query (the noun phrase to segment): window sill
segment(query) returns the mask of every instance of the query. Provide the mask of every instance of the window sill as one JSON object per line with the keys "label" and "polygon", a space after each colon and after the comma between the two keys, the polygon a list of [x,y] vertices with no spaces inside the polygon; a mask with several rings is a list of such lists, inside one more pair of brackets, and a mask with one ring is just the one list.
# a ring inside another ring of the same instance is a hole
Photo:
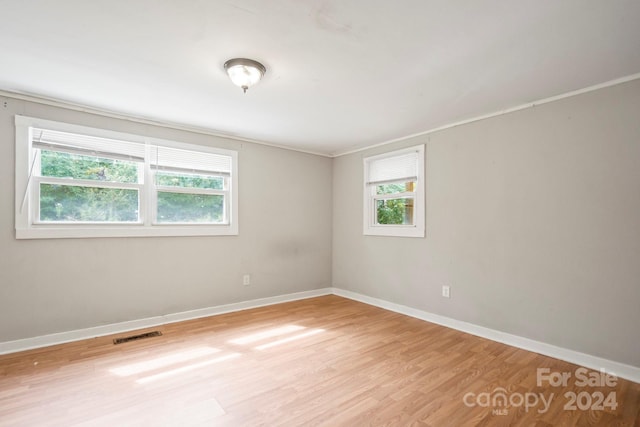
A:
{"label": "window sill", "polygon": [[396,227],[392,226],[378,227],[369,226],[364,228],[363,233],[364,235],[375,236],[403,237],[425,238],[425,232],[424,228],[419,227],[415,226],[400,226]]}
{"label": "window sill", "polygon": [[34,226],[26,229],[16,229],[16,239],[38,239],[61,238],[100,238],[123,237],[169,237],[212,236],[238,235],[238,227],[227,225],[209,225],[205,226],[199,225],[188,226],[184,225],[179,226],[165,225],[161,225],[152,227],[130,226],[86,226],[72,225],[73,228],[69,227]]}

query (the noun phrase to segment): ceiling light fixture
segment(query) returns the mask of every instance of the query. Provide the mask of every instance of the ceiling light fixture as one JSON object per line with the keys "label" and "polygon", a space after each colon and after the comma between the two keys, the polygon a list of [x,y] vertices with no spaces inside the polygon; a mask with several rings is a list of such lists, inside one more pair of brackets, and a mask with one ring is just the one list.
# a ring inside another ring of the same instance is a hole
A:
{"label": "ceiling light fixture", "polygon": [[243,89],[244,93],[246,93],[247,89],[260,81],[266,71],[265,66],[258,62],[250,59],[242,58],[234,58],[225,62],[224,67],[232,82]]}

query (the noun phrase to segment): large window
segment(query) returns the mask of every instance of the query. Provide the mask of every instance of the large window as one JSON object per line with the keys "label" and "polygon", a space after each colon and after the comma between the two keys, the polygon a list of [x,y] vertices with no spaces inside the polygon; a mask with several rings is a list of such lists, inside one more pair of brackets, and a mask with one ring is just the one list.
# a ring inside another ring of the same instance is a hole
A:
{"label": "large window", "polygon": [[364,158],[364,235],[370,235],[413,237],[424,237],[425,233],[424,182],[424,144],[413,147],[395,151],[376,156]]}
{"label": "large window", "polygon": [[226,235],[238,233],[237,214],[237,153],[233,151],[197,146],[25,117],[16,115],[16,238],[204,235]]}

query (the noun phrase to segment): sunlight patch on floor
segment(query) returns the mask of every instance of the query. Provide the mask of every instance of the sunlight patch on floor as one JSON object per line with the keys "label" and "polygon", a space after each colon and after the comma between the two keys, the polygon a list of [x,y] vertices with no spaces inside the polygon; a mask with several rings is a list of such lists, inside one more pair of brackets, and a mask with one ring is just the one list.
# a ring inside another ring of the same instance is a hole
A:
{"label": "sunlight patch on floor", "polygon": [[306,332],[298,334],[284,338],[254,347],[257,350],[263,350],[279,345],[311,336],[326,331],[323,329],[313,329]]}
{"label": "sunlight patch on floor", "polygon": [[222,350],[212,347],[198,347],[192,349],[147,360],[110,369],[108,371],[119,376],[129,376],[154,370],[179,363],[186,362],[198,358],[220,352]]}
{"label": "sunlight patch on floor", "polygon": [[[108,372],[121,377],[137,375],[135,382],[139,384],[145,384],[205,367],[211,365],[240,357],[241,353],[236,352],[224,354],[222,349],[208,346],[201,346],[163,355],[132,363],[111,368]],[[303,326],[288,324],[263,330],[228,340],[228,343],[238,345],[252,345],[254,350],[264,350],[312,336],[326,331],[322,329],[309,329]]]}
{"label": "sunlight patch on floor", "polygon": [[274,328],[259,332],[251,334],[238,338],[227,341],[233,344],[244,345],[248,344],[265,339],[294,332],[305,329],[305,327],[296,325],[285,325],[285,326]]}
{"label": "sunlight patch on floor", "polygon": [[178,368],[166,371],[153,375],[141,378],[135,381],[139,384],[144,384],[168,377],[198,369],[210,365],[228,360],[234,359],[242,355],[239,353],[232,353],[212,359],[188,365]]}

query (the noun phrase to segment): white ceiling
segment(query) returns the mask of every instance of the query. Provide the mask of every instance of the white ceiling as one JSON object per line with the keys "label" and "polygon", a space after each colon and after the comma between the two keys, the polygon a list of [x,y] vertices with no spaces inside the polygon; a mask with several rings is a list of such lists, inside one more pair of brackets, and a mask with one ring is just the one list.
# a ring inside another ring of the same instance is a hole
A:
{"label": "white ceiling", "polygon": [[[148,119],[184,125],[318,153],[333,154],[402,137],[640,72],[640,0],[489,0],[147,0],[0,0],[0,90],[36,95]],[[233,57],[249,57],[267,66],[266,78],[245,95],[227,79],[222,63]]]}

